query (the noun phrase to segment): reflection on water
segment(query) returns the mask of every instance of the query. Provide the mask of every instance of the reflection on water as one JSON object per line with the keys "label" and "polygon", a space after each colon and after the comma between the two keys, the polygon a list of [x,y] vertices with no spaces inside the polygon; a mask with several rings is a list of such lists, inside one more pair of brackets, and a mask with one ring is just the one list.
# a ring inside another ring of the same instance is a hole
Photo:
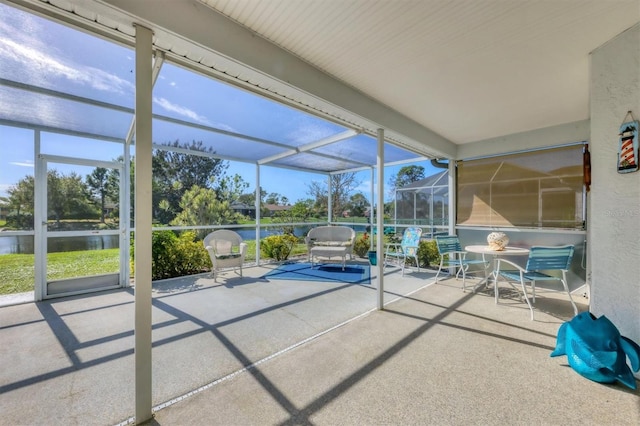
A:
{"label": "reflection on water", "polygon": [[[66,237],[48,238],[47,247],[49,253],[60,252],[86,250],[92,250],[118,248],[119,238],[116,234],[107,236]],[[0,235],[0,254],[34,254],[34,236],[4,236]]]}
{"label": "reflection on water", "polygon": [[[119,235],[108,235],[105,236],[63,237],[48,238],[47,247],[49,253],[70,251],[91,250],[118,248],[119,244]],[[34,236],[3,236],[0,232],[0,254],[34,254]],[[244,240],[255,240],[256,233],[254,228],[229,228],[239,233]],[[261,239],[271,235],[281,234],[281,231],[274,228],[261,229],[260,236]],[[311,226],[298,226],[294,228],[294,235],[301,237],[307,234]],[[365,230],[365,226],[353,226],[357,232],[361,232]]]}

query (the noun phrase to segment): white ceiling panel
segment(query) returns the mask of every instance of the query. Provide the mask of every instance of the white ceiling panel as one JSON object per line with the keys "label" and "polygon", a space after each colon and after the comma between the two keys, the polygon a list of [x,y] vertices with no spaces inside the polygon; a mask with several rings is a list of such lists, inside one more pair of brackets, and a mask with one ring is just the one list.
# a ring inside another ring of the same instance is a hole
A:
{"label": "white ceiling panel", "polygon": [[589,52],[640,20],[640,0],[568,0],[564,1],[476,0],[348,0],[334,1],[312,0],[200,0],[205,4],[318,68],[456,143],[465,143],[538,128],[587,119],[589,112]]}

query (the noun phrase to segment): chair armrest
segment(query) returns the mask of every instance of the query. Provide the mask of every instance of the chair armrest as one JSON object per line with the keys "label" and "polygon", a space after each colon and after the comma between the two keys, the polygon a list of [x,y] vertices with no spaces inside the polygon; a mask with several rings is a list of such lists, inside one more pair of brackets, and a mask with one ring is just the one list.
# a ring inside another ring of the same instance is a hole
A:
{"label": "chair armrest", "polygon": [[513,267],[517,270],[523,273],[527,271],[522,267],[511,261],[504,259],[499,258],[497,259],[496,270],[498,274],[502,266],[501,265],[502,263],[506,263],[508,265]]}
{"label": "chair armrest", "polygon": [[241,244],[240,242],[239,250],[243,258],[246,254],[248,247],[247,243],[242,242]]}

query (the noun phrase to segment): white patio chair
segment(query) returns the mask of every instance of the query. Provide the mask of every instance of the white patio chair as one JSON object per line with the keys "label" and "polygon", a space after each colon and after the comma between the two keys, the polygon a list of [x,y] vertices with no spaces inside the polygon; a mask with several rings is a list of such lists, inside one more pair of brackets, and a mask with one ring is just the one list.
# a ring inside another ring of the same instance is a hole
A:
{"label": "white patio chair", "polygon": [[237,273],[242,277],[242,269],[247,249],[247,244],[243,242],[242,238],[238,233],[228,230],[218,230],[210,233],[204,238],[203,243],[210,256],[212,264],[211,275],[216,282],[219,270],[226,268],[235,268]]}

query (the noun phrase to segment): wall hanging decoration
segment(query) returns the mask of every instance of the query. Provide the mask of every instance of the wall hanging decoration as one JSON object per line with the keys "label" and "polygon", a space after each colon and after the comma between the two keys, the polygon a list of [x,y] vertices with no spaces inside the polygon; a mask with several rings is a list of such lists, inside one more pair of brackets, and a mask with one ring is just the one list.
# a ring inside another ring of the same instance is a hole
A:
{"label": "wall hanging decoration", "polygon": [[[558,330],[556,347],[550,356],[554,357],[566,355],[569,364],[577,373],[590,380],[601,383],[613,383],[617,381],[632,389],[636,389],[636,382],[633,373],[640,371],[640,346],[625,336],[621,336],[615,325],[605,316],[596,317],[588,312],[582,312],[569,321],[563,323]],[[628,358],[630,365],[626,362]]]}
{"label": "wall hanging decoration", "polygon": [[583,152],[583,181],[585,188],[586,192],[590,192],[591,178],[591,165],[590,154],[588,144],[585,144]]}
{"label": "wall hanging decoration", "polygon": [[[632,111],[628,111],[621,126],[620,125],[619,141],[618,164],[617,165],[618,173],[626,173],[638,171],[638,131],[640,124],[633,116]],[[631,121],[627,121],[628,117],[630,117]]]}

